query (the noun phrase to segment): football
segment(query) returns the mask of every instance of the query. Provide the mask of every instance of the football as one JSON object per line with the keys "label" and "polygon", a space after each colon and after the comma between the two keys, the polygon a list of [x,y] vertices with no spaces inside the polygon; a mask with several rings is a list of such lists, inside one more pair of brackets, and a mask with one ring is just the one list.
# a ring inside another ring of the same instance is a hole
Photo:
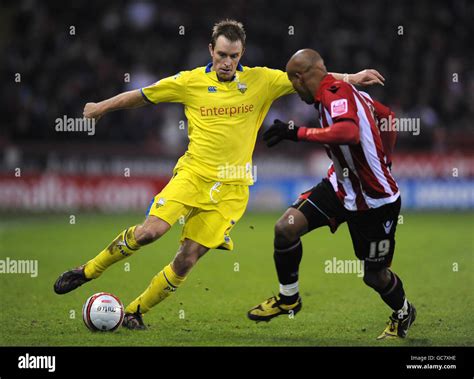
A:
{"label": "football", "polygon": [[83,307],[83,320],[88,329],[95,331],[115,331],[122,323],[124,315],[123,305],[119,299],[115,295],[105,292],[101,292],[93,295],[88,298]]}

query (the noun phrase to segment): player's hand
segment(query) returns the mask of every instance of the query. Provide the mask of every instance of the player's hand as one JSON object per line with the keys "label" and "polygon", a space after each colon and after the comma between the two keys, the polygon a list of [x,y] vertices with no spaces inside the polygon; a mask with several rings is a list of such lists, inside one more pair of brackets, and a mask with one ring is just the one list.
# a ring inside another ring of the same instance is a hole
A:
{"label": "player's hand", "polygon": [[291,122],[289,123],[285,123],[277,119],[276,119],[269,129],[265,131],[263,135],[263,139],[266,143],[269,148],[277,144],[281,141],[285,139],[296,141],[298,140],[297,135],[299,127],[295,125]]}
{"label": "player's hand", "polygon": [[86,103],[85,108],[84,106],[83,116],[84,118],[93,119],[97,122],[102,116],[103,115],[99,106],[98,103]]}
{"label": "player's hand", "polygon": [[377,70],[373,69],[366,69],[354,74],[350,74],[348,79],[351,84],[361,86],[369,86],[377,84],[384,86],[385,79]]}

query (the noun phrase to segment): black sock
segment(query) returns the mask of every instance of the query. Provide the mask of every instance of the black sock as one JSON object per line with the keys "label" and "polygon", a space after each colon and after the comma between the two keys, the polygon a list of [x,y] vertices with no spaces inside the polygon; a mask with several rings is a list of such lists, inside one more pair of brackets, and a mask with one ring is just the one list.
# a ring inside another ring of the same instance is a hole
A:
{"label": "black sock", "polygon": [[403,288],[403,284],[400,278],[394,273],[390,271],[391,274],[391,278],[389,283],[383,290],[379,292],[382,299],[392,310],[396,311],[401,310],[403,306],[405,301],[405,293]]}
{"label": "black sock", "polygon": [[[274,260],[280,284],[285,285],[294,283],[298,281],[298,273],[299,267],[302,257],[302,244],[300,238],[296,241],[288,244],[275,243],[274,252]],[[294,304],[300,295],[297,293],[290,296],[280,295],[282,302],[288,304]]]}

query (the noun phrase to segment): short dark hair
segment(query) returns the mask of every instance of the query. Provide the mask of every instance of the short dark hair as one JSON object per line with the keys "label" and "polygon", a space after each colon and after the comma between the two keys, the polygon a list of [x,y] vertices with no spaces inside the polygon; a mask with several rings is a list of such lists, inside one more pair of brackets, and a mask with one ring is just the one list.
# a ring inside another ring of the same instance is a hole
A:
{"label": "short dark hair", "polygon": [[243,24],[235,20],[230,19],[226,19],[216,23],[212,30],[212,36],[211,43],[213,50],[216,43],[217,38],[222,35],[232,42],[240,40],[242,42],[242,46],[245,47],[246,34],[244,29]]}

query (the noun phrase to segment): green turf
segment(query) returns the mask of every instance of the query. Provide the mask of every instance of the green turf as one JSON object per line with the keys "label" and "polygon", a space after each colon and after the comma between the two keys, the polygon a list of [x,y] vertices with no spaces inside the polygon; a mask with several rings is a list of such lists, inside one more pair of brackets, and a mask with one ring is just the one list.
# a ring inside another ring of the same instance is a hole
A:
{"label": "green turf", "polygon": [[[1,323],[0,345],[50,346],[101,345],[146,346],[193,345],[304,345],[309,346],[346,345],[400,345],[405,346],[458,345],[473,345],[473,214],[406,213],[397,233],[397,247],[393,268],[402,278],[409,298],[418,307],[418,319],[405,340],[379,342],[374,339],[384,327],[389,311],[377,294],[363,284],[362,280],[354,274],[328,274],[324,272],[324,261],[331,258],[353,259],[351,243],[345,224],[334,236],[327,230],[318,230],[303,238],[304,254],[300,272],[300,286],[304,305],[302,311],[292,320],[283,315],[269,323],[256,324],[246,319],[246,311],[278,290],[272,255],[272,233],[277,214],[257,214],[247,213],[235,228],[232,235],[236,246],[234,252],[210,251],[199,263],[178,292],[147,314],[144,321],[151,327],[145,332],[133,332],[122,329],[114,333],[92,333],[84,327],[81,317],[82,304],[93,293],[103,291],[113,292],[126,304],[142,292],[154,274],[170,261],[175,253],[180,230],[177,225],[164,238],[111,268],[101,278],[61,297],[53,293],[52,285],[58,274],[91,258],[125,227],[142,221],[140,215],[116,215],[76,214],[76,225],[70,225],[68,215],[42,216],[20,216],[2,215],[0,226],[0,259],[39,259],[39,274],[37,278],[15,274],[0,274]],[[130,272],[125,271],[124,262],[130,263]],[[453,263],[458,263],[458,272],[453,271]],[[70,317],[73,310],[76,318]]]}

